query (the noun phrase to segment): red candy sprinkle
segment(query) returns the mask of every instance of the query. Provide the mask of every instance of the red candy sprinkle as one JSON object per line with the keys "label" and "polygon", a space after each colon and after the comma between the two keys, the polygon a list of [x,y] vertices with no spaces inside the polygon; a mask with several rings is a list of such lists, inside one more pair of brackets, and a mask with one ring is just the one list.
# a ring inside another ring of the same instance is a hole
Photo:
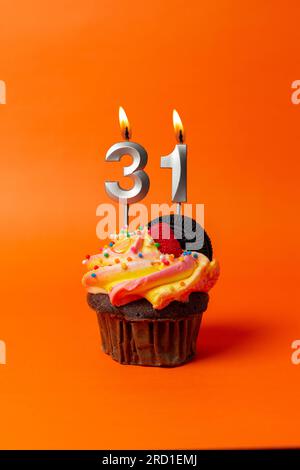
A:
{"label": "red candy sprinkle", "polygon": [[91,256],[90,255],[86,255],[86,259],[90,259]]}
{"label": "red candy sprinkle", "polygon": [[100,266],[96,265],[94,266],[94,270],[96,270],[100,268],[98,267]]}

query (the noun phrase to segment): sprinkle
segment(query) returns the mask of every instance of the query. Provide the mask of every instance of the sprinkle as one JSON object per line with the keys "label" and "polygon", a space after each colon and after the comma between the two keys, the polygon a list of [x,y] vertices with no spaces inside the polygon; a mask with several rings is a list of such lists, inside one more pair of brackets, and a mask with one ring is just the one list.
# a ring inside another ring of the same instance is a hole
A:
{"label": "sprinkle", "polygon": [[129,232],[128,231],[126,235],[128,239],[129,237],[130,239],[130,235],[131,236]]}
{"label": "sprinkle", "polygon": [[114,262],[117,264],[120,263],[120,259],[119,258],[115,258]]}
{"label": "sprinkle", "polygon": [[180,286],[185,286],[185,282],[184,281],[180,281]]}
{"label": "sprinkle", "polygon": [[97,265],[95,265],[93,269],[95,270],[99,269],[99,266]]}
{"label": "sprinkle", "polygon": [[136,233],[137,235],[141,235],[141,231],[139,230],[137,230]]}
{"label": "sprinkle", "polygon": [[87,260],[90,259],[91,256],[90,255],[86,255],[86,258]]}
{"label": "sprinkle", "polygon": [[138,256],[141,258],[143,258],[143,254],[141,253],[142,252],[138,253]]}
{"label": "sprinkle", "polygon": [[164,254],[161,254],[160,257],[161,264],[162,263],[165,265],[169,265],[170,263]]}
{"label": "sprinkle", "polygon": [[183,256],[186,256],[191,255],[191,251],[184,251],[183,254]]}
{"label": "sprinkle", "polygon": [[105,252],[104,255],[104,257],[108,258],[109,257],[109,253]]}
{"label": "sprinkle", "polygon": [[198,258],[198,254],[197,253],[193,253],[193,258],[197,259]]}
{"label": "sprinkle", "polygon": [[137,252],[137,250],[135,246],[132,246],[131,249],[132,252],[136,254]]}
{"label": "sprinkle", "polygon": [[122,269],[127,270],[128,269],[128,265],[127,264],[123,262],[122,264],[121,262]]}
{"label": "sprinkle", "polygon": [[129,262],[133,260],[132,259],[131,257],[127,257],[127,261]]}
{"label": "sprinkle", "polygon": [[109,247],[113,247],[114,243],[112,242],[110,242],[109,245]]}
{"label": "sprinkle", "polygon": [[82,262],[82,264],[86,264],[87,263],[87,259],[84,259]]}
{"label": "sprinkle", "polygon": [[153,244],[158,248],[160,247],[160,243],[156,242],[156,243]]}
{"label": "sprinkle", "polygon": [[96,278],[97,277],[96,273],[92,273],[91,276],[91,277]]}
{"label": "sprinkle", "polygon": [[138,228],[139,230],[143,230],[143,226],[141,224]]}
{"label": "sprinkle", "polygon": [[184,261],[184,257],[182,256],[181,256],[177,259],[182,262]]}
{"label": "sprinkle", "polygon": [[108,248],[108,247],[107,243],[105,246],[104,244],[104,249]]}

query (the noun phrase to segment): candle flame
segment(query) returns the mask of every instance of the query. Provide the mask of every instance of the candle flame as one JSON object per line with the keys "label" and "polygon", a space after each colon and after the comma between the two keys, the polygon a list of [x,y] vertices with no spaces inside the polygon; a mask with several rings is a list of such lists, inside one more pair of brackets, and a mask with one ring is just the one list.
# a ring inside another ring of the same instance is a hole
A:
{"label": "candle flame", "polygon": [[119,109],[119,121],[122,135],[124,139],[129,140],[131,136],[131,130],[129,122],[126,114],[123,108],[123,107],[120,106]]}
{"label": "candle flame", "polygon": [[180,143],[183,143],[184,141],[184,130],[182,122],[180,117],[177,111],[174,108],[173,113],[173,124],[177,141]]}

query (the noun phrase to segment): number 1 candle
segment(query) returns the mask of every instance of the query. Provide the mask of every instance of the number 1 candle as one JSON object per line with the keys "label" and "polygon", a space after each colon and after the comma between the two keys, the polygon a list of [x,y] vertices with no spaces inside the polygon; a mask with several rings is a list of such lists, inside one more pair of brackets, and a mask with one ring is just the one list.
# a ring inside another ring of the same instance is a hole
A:
{"label": "number 1 candle", "polygon": [[121,157],[125,155],[130,155],[132,158],[132,162],[130,165],[123,168],[123,175],[131,177],[134,183],[133,187],[129,190],[125,190],[120,187],[119,182],[113,181],[109,181],[105,182],[105,188],[108,195],[113,199],[119,202],[123,205],[123,219],[125,224],[128,225],[128,205],[136,202],[144,198],[149,191],[150,183],[148,175],[143,170],[147,163],[148,158],[146,150],[139,144],[134,142],[130,142],[131,134],[131,129],[124,109],[120,106],[119,111],[119,118],[122,135],[124,137],[125,141],[114,144],[107,152],[105,159],[107,161],[120,161]]}
{"label": "number 1 candle", "polygon": [[177,214],[181,215],[181,203],[187,201],[187,146],[184,142],[184,129],[179,115],[176,110],[173,110],[173,122],[176,138],[178,142],[171,154],[161,157],[161,168],[172,168],[172,201],[177,203]]}

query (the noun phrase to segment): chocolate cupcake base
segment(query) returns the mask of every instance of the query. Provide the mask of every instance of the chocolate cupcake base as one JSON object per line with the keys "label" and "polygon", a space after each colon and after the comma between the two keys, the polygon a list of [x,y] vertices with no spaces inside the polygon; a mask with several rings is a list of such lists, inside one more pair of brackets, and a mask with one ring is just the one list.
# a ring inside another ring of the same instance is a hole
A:
{"label": "chocolate cupcake base", "polygon": [[196,352],[196,343],[202,317],[202,313],[198,314],[194,314],[184,318],[174,320],[168,319],[129,321],[109,313],[97,313],[102,341],[102,348],[105,353],[110,355],[115,360],[122,364],[172,367],[177,366],[186,362],[194,357]]}
{"label": "chocolate cupcake base", "polygon": [[207,307],[209,297],[207,293],[197,292],[191,294],[188,302],[172,302],[166,307],[157,311],[146,299],[141,299],[120,307],[113,306],[110,302],[108,296],[104,294],[88,294],[88,303],[97,313],[102,341],[102,350],[115,360],[122,364],[169,367],[178,366],[192,359],[196,353],[196,344],[203,313]]}

